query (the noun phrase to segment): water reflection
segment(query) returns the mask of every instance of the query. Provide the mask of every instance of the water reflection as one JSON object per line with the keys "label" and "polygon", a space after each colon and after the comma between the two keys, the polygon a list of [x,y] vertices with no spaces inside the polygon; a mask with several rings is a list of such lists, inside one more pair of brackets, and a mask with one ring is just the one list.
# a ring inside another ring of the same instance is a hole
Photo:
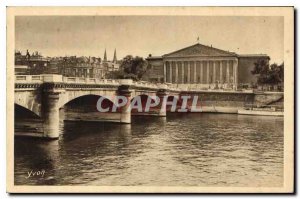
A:
{"label": "water reflection", "polygon": [[[72,121],[61,121],[61,136],[59,140],[52,142],[47,142],[30,139],[16,139],[15,148],[15,184],[33,184],[40,185],[44,184],[67,185],[73,184],[88,185],[170,185],[179,186],[185,185],[216,186],[282,186],[283,176],[283,119],[275,117],[259,117],[223,114],[178,114],[172,113],[166,117],[148,117],[142,116],[132,117],[132,125],[123,125],[111,123]],[[46,169],[46,178],[33,178],[29,180],[25,178],[27,171],[38,169]]]}
{"label": "water reflection", "polygon": [[[42,184],[49,185],[57,183],[56,178],[53,176],[58,176],[56,172],[56,168],[58,168],[60,164],[59,147],[58,141],[56,140],[45,142],[41,140],[29,138],[23,138],[21,139],[15,139],[15,155],[15,167],[19,168],[15,170],[15,176],[21,175],[23,177],[19,179],[26,182],[26,184]],[[42,170],[46,171],[45,175],[46,176],[42,178],[38,176],[28,177],[30,172],[42,171]],[[28,157],[30,157],[30,162],[28,158]]]}

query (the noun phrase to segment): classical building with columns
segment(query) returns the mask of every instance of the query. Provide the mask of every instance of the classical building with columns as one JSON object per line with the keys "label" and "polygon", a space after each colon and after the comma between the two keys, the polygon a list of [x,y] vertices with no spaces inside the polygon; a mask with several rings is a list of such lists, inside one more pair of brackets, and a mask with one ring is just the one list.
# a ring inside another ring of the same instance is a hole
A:
{"label": "classical building with columns", "polygon": [[253,71],[254,63],[260,59],[270,60],[269,56],[262,54],[239,55],[235,53],[218,49],[211,46],[206,46],[198,43],[197,44],[160,56],[155,56],[150,55],[147,59],[149,63],[147,80],[149,81],[170,83],[185,86],[209,88],[237,88],[238,86],[255,84],[256,80],[255,76],[251,74],[251,69]]}

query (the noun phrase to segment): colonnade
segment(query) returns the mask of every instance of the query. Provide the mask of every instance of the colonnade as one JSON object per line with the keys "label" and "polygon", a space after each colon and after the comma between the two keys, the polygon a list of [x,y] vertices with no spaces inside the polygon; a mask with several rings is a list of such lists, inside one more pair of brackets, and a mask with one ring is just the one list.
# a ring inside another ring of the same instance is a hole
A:
{"label": "colonnade", "polygon": [[180,84],[213,84],[217,82],[221,84],[230,83],[237,85],[238,83],[238,67],[237,60],[216,60],[194,61],[164,61],[164,81],[169,83]]}

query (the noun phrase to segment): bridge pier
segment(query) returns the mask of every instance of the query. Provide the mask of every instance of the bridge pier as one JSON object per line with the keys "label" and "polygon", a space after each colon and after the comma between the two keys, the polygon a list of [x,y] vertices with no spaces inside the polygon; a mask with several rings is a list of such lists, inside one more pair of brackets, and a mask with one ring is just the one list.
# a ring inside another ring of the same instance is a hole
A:
{"label": "bridge pier", "polygon": [[129,85],[122,85],[118,87],[117,93],[119,96],[123,96],[127,98],[127,100],[126,104],[121,107],[120,108],[120,123],[129,124],[131,123],[131,110],[130,106],[131,100],[131,91],[129,89]]}
{"label": "bridge pier", "polygon": [[43,102],[44,102],[42,106],[43,112],[43,118],[44,136],[45,138],[56,139],[59,137],[59,103],[58,105],[59,97],[59,93],[55,92],[45,92],[43,98]]}
{"label": "bridge pier", "polygon": [[[166,89],[162,89],[158,90],[156,94],[159,99],[160,99],[160,102],[157,107],[158,109],[159,107],[158,116],[162,117],[166,117],[166,103],[164,103],[164,99],[166,95],[167,97],[167,94]],[[165,107],[162,107],[163,106]]]}

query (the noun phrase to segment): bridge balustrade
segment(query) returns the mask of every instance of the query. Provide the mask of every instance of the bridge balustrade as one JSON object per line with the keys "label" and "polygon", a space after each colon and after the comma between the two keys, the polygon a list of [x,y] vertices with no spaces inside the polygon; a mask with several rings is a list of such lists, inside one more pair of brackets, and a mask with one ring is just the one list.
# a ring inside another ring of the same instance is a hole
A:
{"label": "bridge balustrade", "polygon": [[130,79],[99,79],[95,78],[73,77],[65,77],[61,75],[45,74],[40,75],[15,75],[15,83],[29,84],[32,83],[39,83],[41,84],[45,82],[59,83],[80,84],[86,84],[109,85],[117,86],[124,85],[128,85],[141,88],[154,89],[163,89],[176,92],[185,91],[193,91],[216,92],[235,92],[252,93],[255,91],[248,89],[236,90],[232,88],[225,87],[223,88],[207,87],[207,85],[199,84],[183,84],[161,83],[154,83],[143,81],[136,81],[134,82]]}

